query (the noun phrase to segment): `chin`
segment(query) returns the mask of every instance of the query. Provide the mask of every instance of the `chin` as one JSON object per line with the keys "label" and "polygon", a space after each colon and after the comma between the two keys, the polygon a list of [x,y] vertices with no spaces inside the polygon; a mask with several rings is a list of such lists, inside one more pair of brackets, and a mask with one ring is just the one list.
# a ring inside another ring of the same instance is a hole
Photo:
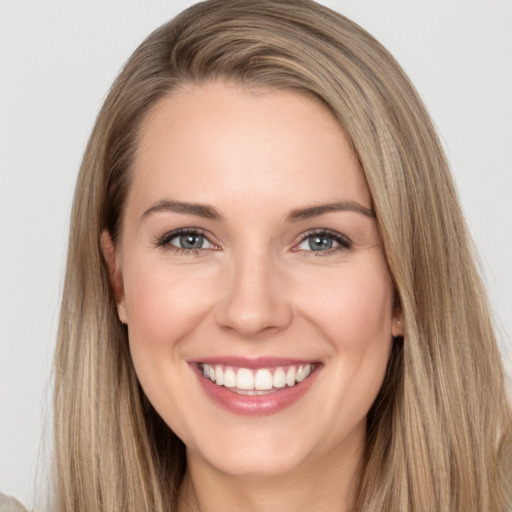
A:
{"label": "chin", "polygon": [[258,478],[284,476],[293,472],[311,460],[311,454],[318,453],[318,445],[305,436],[306,429],[302,430],[301,435],[297,436],[294,432],[282,427],[285,420],[277,420],[277,428],[258,428],[253,425],[246,430],[242,427],[236,431],[227,432],[223,435],[202,437],[213,441],[207,444],[203,442],[195,446],[188,444],[187,458],[199,458],[221,473],[235,477]]}
{"label": "chin", "polygon": [[284,450],[277,452],[266,449],[266,451],[249,449],[235,453],[223,454],[220,456],[212,457],[207,463],[221,473],[234,477],[251,478],[264,478],[284,476],[292,473],[303,465],[305,461],[304,457],[299,457],[296,453],[291,454]]}

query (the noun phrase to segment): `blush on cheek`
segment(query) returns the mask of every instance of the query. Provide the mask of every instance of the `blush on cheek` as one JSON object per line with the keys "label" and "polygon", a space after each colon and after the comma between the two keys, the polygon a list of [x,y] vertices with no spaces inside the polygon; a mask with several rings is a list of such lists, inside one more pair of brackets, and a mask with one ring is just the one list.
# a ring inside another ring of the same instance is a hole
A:
{"label": "blush on cheek", "polygon": [[136,326],[137,339],[141,339],[153,344],[167,343],[171,340],[178,340],[197,325],[200,316],[207,308],[205,302],[207,294],[201,293],[204,289],[197,284],[202,280],[196,277],[190,279],[183,275],[182,269],[172,269],[165,263],[156,263],[150,260],[145,264],[138,262],[132,266],[128,265],[124,275],[124,284],[126,305],[128,314],[128,322],[131,327]]}
{"label": "blush on cheek", "polygon": [[329,294],[319,294],[309,301],[309,314],[311,318],[317,319],[318,323],[328,330],[327,337],[337,344],[356,349],[361,349],[363,344],[379,343],[384,339],[391,339],[392,306],[392,291],[391,284],[382,283],[382,279],[360,279],[348,277],[338,284],[331,285]]}

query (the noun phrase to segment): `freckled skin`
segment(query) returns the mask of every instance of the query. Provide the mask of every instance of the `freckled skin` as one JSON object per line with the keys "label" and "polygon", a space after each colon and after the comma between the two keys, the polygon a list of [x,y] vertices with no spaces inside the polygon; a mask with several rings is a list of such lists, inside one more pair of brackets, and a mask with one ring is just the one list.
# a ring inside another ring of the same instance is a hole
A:
{"label": "freckled skin", "polygon": [[[236,479],[307,475],[313,467],[321,474],[354,474],[365,438],[365,417],[380,388],[391,348],[394,313],[392,286],[374,219],[353,211],[336,211],[296,222],[285,221],[287,214],[296,208],[349,200],[371,209],[371,198],[361,168],[338,122],[324,106],[310,97],[291,92],[252,91],[220,82],[201,86],[192,86],[160,101],[144,123],[134,168],[134,180],[128,196],[121,237],[115,255],[121,318],[128,324],[131,355],[143,389],[160,415],[187,445],[188,469],[198,487],[214,474]],[[302,398],[280,413],[263,417],[241,417],[220,408],[203,391],[188,361],[225,355],[290,357],[322,362],[316,382]],[[142,216],[155,202],[165,199],[212,205],[222,216],[222,220],[206,219],[193,214],[162,211]],[[199,228],[206,238],[204,249],[176,251],[175,245],[156,246],[164,234],[183,228]],[[342,249],[337,243],[326,252],[311,250],[303,234],[322,228],[348,237],[352,246]]]}

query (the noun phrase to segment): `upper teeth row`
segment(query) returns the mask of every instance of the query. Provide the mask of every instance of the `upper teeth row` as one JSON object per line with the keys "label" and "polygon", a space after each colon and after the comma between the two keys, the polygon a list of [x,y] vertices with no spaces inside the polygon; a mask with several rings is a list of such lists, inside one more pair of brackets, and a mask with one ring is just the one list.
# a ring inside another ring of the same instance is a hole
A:
{"label": "upper teeth row", "polygon": [[311,372],[312,368],[311,364],[300,365],[296,366],[280,367],[270,369],[266,368],[255,370],[244,368],[240,368],[236,369],[228,366],[216,365],[202,364],[203,375],[210,380],[220,386],[235,388],[242,390],[269,390],[273,388],[282,388],[287,385],[292,386],[304,380]]}

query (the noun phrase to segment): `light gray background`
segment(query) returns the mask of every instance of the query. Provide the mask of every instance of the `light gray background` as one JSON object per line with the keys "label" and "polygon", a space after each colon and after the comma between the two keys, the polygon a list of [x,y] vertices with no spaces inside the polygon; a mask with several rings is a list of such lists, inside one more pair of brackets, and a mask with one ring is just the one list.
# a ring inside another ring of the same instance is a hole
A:
{"label": "light gray background", "polygon": [[[0,0],[0,433],[0,490],[16,496],[28,506],[33,505],[36,467],[44,478],[47,457],[40,446],[51,448],[50,376],[61,286],[63,278],[69,213],[76,174],[89,132],[107,90],[125,59],[149,32],[193,2],[181,0],[91,0],[80,2],[65,0]],[[479,251],[493,306],[501,328],[500,341],[506,353],[512,333],[512,227],[512,1],[506,0],[327,0],[323,2],[357,21],[386,45],[408,72],[430,110],[444,142],[450,160],[468,222]]]}

